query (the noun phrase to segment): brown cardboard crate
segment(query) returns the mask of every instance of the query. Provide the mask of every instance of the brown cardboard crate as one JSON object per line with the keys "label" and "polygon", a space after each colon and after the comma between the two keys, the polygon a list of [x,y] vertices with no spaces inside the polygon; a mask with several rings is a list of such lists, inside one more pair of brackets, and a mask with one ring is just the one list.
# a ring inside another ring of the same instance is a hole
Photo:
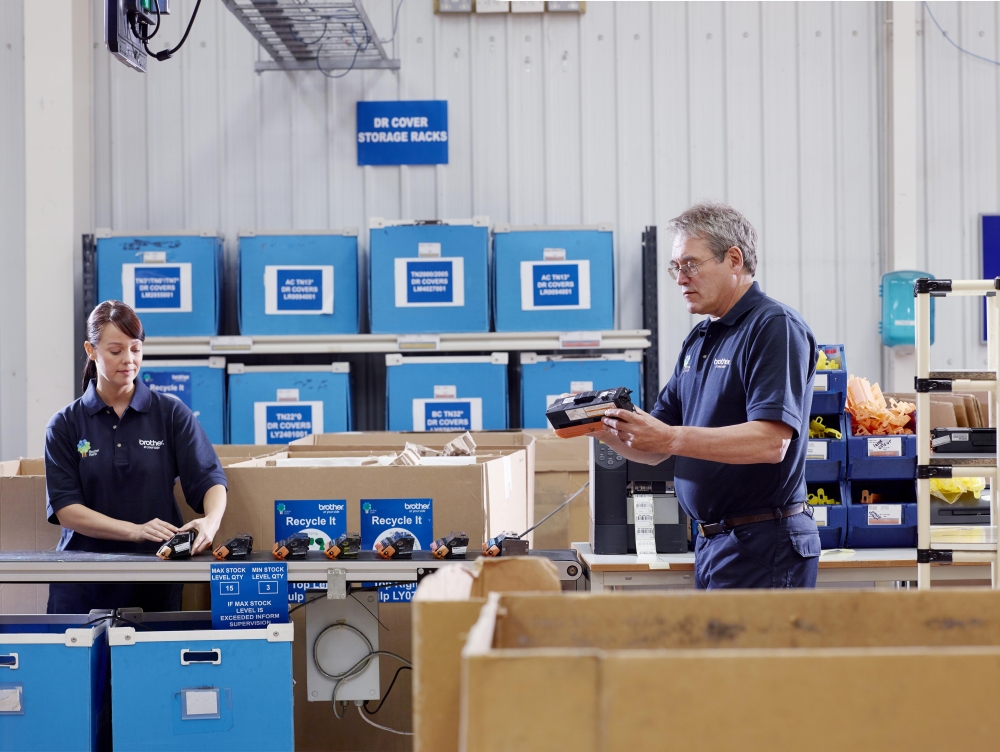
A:
{"label": "brown cardboard crate", "polygon": [[[491,595],[470,633],[462,653],[461,736],[468,751],[493,750],[501,728],[505,747],[528,751],[562,748],[597,752],[663,748],[664,740],[677,749],[738,749],[751,752],[779,749],[843,750],[930,749],[992,749],[1000,727],[1000,720],[993,710],[1000,688],[1000,591],[953,590],[925,592],[780,591],[583,595]],[[839,724],[833,733],[818,733],[815,724],[788,719],[801,698],[833,697]],[[949,694],[948,713],[941,713],[942,690],[961,687],[960,696]]]}
{"label": "brown cardboard crate", "polygon": [[[48,523],[46,516],[46,497],[44,467],[44,460],[38,458],[0,462],[0,551],[49,550],[54,549],[60,540],[61,527]],[[48,585],[6,583],[0,586],[0,613],[8,614],[25,613],[45,613],[48,595]]]}
{"label": "brown cardboard crate", "polygon": [[225,466],[239,462],[287,450],[287,445],[212,445],[224,468]]}
{"label": "brown cardboard crate", "polygon": [[[533,429],[525,432],[535,437],[535,510],[534,521],[540,520],[555,509],[589,480],[589,437],[563,439],[556,436],[553,431],[546,429]],[[533,547],[541,549],[569,549],[572,542],[589,540],[589,494],[585,491],[533,532]]]}

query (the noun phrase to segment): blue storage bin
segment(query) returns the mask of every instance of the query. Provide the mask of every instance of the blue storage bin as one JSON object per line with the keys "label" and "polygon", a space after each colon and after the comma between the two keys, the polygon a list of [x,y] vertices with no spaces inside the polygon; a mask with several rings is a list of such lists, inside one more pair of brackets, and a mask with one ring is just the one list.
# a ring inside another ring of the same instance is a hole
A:
{"label": "blue storage bin", "polygon": [[352,426],[349,363],[334,363],[324,366],[246,366],[241,363],[229,363],[228,396],[227,404],[230,444],[285,444],[312,434],[350,431]]}
{"label": "blue storage bin", "polygon": [[211,613],[203,612],[129,614],[130,620],[141,621],[143,628],[117,627],[109,630],[112,682],[113,741],[115,750],[175,752],[235,750],[294,750],[292,655],[293,624],[271,624],[266,629],[211,630]]}
{"label": "blue storage bin", "polygon": [[83,627],[94,616],[80,615],[0,615],[0,750],[65,750],[73,752],[97,749],[98,720],[102,703],[108,701],[105,690],[108,667],[106,621]]}
{"label": "blue storage bin", "polygon": [[490,330],[489,251],[488,217],[477,217],[470,221],[450,221],[430,223],[390,222],[376,218],[370,219],[369,266],[369,308],[371,333],[398,333],[484,332]]}
{"label": "blue storage bin", "polygon": [[823,351],[830,360],[840,360],[841,369],[823,370],[817,370],[814,380],[811,414],[841,414],[845,412],[848,376],[843,345],[819,345],[819,350]]}
{"label": "blue storage bin", "polygon": [[844,482],[807,482],[807,493],[816,494],[818,490],[822,488],[826,497],[838,500],[839,504],[829,504],[813,505],[813,514],[821,540],[822,548],[827,549],[843,548],[847,530],[847,500],[849,492],[848,484]]}
{"label": "blue storage bin", "polygon": [[588,356],[539,355],[532,352],[525,352],[520,355],[521,371],[521,428],[550,428],[544,411],[557,396],[563,393],[575,393],[623,386],[632,389],[632,402],[642,408],[641,376],[642,351],[635,350],[623,353]]}
{"label": "blue storage bin", "polygon": [[419,356],[407,357],[397,354],[386,355],[387,375],[387,428],[391,431],[457,431],[502,430],[508,428],[507,364],[509,355],[505,352],[484,356]]}
{"label": "blue storage bin", "polygon": [[[838,481],[846,478],[847,468],[847,430],[845,416],[841,415],[823,415],[824,425],[830,428],[834,428],[841,432],[841,439],[808,439],[806,467],[805,472],[806,481],[827,482]],[[810,418],[818,417],[814,415]]]}
{"label": "blue storage bin", "polygon": [[614,329],[614,247],[613,224],[581,227],[516,227],[497,225],[494,229],[493,250],[495,331],[586,331]]}
{"label": "blue storage bin", "polygon": [[356,227],[337,231],[239,233],[239,314],[240,332],[244,335],[311,335],[359,333],[358,272],[358,240]]}
{"label": "blue storage bin", "polygon": [[176,397],[192,410],[213,444],[225,444],[225,358],[216,356],[207,359],[191,360],[144,360],[139,375],[140,380],[153,391]]}
{"label": "blue storage bin", "polygon": [[[847,509],[848,515],[847,548],[914,548],[917,544],[917,523],[916,480],[869,480],[861,481],[851,480],[850,485],[850,502]],[[880,495],[882,500],[877,504],[860,504],[864,489]]]}
{"label": "blue storage bin", "polygon": [[[848,478],[852,480],[857,479],[916,479],[916,435],[866,436],[853,436],[849,413],[846,420],[848,434]],[[871,453],[895,451],[898,446],[899,456],[884,456]]]}
{"label": "blue storage bin", "polygon": [[223,276],[223,239],[212,233],[115,233],[99,229],[96,234],[97,262],[97,294],[99,301],[112,299],[121,300],[132,307],[140,317],[147,336],[216,336],[219,332]]}

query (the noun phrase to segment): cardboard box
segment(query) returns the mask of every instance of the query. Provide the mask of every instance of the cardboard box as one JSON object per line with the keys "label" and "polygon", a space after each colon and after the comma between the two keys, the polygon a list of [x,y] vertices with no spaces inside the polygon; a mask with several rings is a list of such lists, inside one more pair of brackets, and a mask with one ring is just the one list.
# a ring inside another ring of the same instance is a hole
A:
{"label": "cardboard box", "polygon": [[[0,463],[0,551],[51,550],[57,546],[61,535],[61,527],[48,523],[46,516],[46,494],[44,461],[40,459],[20,459]],[[46,612],[48,593],[48,585],[6,583],[0,586],[0,614],[29,614]]]}
{"label": "cardboard box", "polygon": [[287,445],[270,445],[264,446],[253,444],[217,444],[212,446],[224,467],[251,459],[287,450]]}
{"label": "cardboard box", "polygon": [[[589,481],[589,436],[564,439],[557,437],[551,429],[527,430],[535,439],[535,505],[534,520],[541,520]],[[546,521],[533,532],[533,547],[540,549],[569,549],[572,542],[589,541],[589,494],[582,493],[565,508]]]}
{"label": "cardboard box", "polygon": [[[461,747],[472,752],[495,749],[499,732],[505,748],[523,750],[619,751],[662,748],[667,738],[671,748],[757,751],[781,749],[842,750],[845,745],[859,749],[992,749],[1000,726],[994,710],[1000,687],[1000,593],[988,590],[945,590],[928,592],[798,591],[581,595],[491,595],[462,650]],[[834,698],[840,733],[818,733],[814,723],[790,723],[787,713],[775,710],[775,697]]]}

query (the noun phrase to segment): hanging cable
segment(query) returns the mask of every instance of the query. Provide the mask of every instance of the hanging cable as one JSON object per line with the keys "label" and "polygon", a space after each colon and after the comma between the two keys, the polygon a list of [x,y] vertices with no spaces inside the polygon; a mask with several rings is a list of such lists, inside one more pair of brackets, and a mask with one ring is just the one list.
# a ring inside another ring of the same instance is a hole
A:
{"label": "hanging cable", "polygon": [[361,710],[361,706],[358,705],[359,714],[367,723],[381,730],[404,736],[413,736],[413,732],[400,731],[386,726],[381,725],[373,721],[364,714]]}
{"label": "hanging cable", "polygon": [[183,36],[178,44],[171,49],[167,49],[154,53],[148,47],[148,42],[156,34],[159,27],[160,10],[158,0],[154,0],[154,5],[157,16],[157,26],[152,35],[144,38],[137,34],[142,41],[146,53],[159,61],[164,61],[172,57],[185,43],[191,30],[194,21],[200,8],[201,0],[197,0],[193,11]]}
{"label": "hanging cable", "polygon": [[970,56],[988,63],[1000,66],[1000,61],[985,57],[966,49],[955,42],[941,26],[933,14],[927,1],[924,0],[923,5],[934,24],[941,33],[944,38],[957,49],[961,52]]}
{"label": "hanging cable", "polygon": [[536,523],[526,531],[517,536],[519,540],[553,516],[567,505],[589,486],[589,480],[579,489],[555,509]]}

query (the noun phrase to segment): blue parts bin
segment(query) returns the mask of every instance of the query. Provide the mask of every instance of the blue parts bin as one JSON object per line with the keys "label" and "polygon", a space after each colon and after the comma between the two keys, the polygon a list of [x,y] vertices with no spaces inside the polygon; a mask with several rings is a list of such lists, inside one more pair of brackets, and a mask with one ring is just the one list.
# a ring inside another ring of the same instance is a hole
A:
{"label": "blue parts bin", "polygon": [[518,227],[502,224],[494,227],[493,250],[495,331],[584,331],[609,330],[614,328],[615,294],[613,224],[576,227]]}
{"label": "blue parts bin", "polygon": [[848,478],[855,480],[863,479],[878,480],[916,479],[916,435],[902,435],[852,436],[851,418],[849,414],[845,416],[848,440]]}
{"label": "blue parts bin", "polygon": [[214,233],[173,232],[169,233],[115,233],[108,230],[97,230],[95,234],[97,254],[97,296],[99,302],[111,299],[121,300],[132,307],[141,319],[146,335],[151,337],[216,336],[219,332],[223,276],[223,240]]}
{"label": "blue parts bin", "polygon": [[183,360],[144,360],[138,377],[150,390],[174,397],[191,409],[213,444],[225,444],[225,357],[214,356],[207,359]]}
{"label": "blue parts bin", "polygon": [[241,232],[239,236],[239,320],[241,335],[314,335],[355,333],[359,331],[358,234],[356,227],[337,231],[275,232]]}
{"label": "blue parts bin", "polygon": [[627,386],[632,391],[633,402],[642,408],[641,371],[642,351],[635,350],[622,353],[591,356],[538,355],[532,352],[525,352],[520,355],[521,371],[521,428],[550,428],[544,412],[554,398],[563,393],[576,393]]}
{"label": "blue parts bin", "polygon": [[826,415],[841,414],[845,413],[848,374],[843,344],[819,345],[818,348],[828,361],[835,361],[839,363],[839,369],[817,369],[814,377],[811,415]]}
{"label": "blue parts bin", "polygon": [[485,332],[490,330],[489,249],[489,221],[487,217],[476,217],[468,221],[392,222],[377,218],[370,219],[369,254],[369,303],[370,331],[374,334],[399,333]]}
{"label": "blue parts bin", "polygon": [[[847,548],[914,548],[917,544],[917,525],[916,482],[913,478],[890,480],[851,480],[848,514]],[[861,503],[866,491],[869,499],[875,493],[876,503]]]}
{"label": "blue parts bin", "polygon": [[111,655],[113,739],[115,749],[136,752],[174,751],[267,750],[292,752],[294,745],[292,658],[293,623],[271,624],[265,629],[211,630],[211,615],[205,612],[129,613],[128,619],[142,623],[142,627],[120,626],[108,630]]}
{"label": "blue parts bin", "polygon": [[407,357],[397,354],[386,354],[387,376],[387,429],[391,431],[457,431],[502,430],[508,428],[507,352],[484,356],[417,356]]}
{"label": "blue parts bin", "polygon": [[840,432],[841,438],[808,438],[805,476],[807,482],[828,482],[839,481],[847,477],[847,425],[844,414],[839,415],[811,416],[811,421],[817,417],[824,421],[824,425]]}
{"label": "blue parts bin", "polygon": [[[883,275],[879,289],[881,301],[881,320],[879,326],[883,345],[891,347],[904,346],[913,347],[915,342],[914,281],[921,278],[934,279],[934,276],[926,272],[914,271],[894,271]],[[934,301],[932,297],[930,313],[930,344],[934,343],[935,318]]]}
{"label": "blue parts bin", "polygon": [[344,432],[352,429],[349,363],[334,363],[322,366],[246,366],[241,363],[229,363],[228,400],[229,442],[236,444],[283,444],[316,433]]}
{"label": "blue parts bin", "polygon": [[[850,496],[847,482],[833,482],[807,482],[807,489],[808,499],[812,507],[813,516],[817,526],[821,541],[822,548],[827,549],[843,548],[846,540],[848,509],[846,500]],[[812,503],[818,499],[832,499],[838,503]]]}

